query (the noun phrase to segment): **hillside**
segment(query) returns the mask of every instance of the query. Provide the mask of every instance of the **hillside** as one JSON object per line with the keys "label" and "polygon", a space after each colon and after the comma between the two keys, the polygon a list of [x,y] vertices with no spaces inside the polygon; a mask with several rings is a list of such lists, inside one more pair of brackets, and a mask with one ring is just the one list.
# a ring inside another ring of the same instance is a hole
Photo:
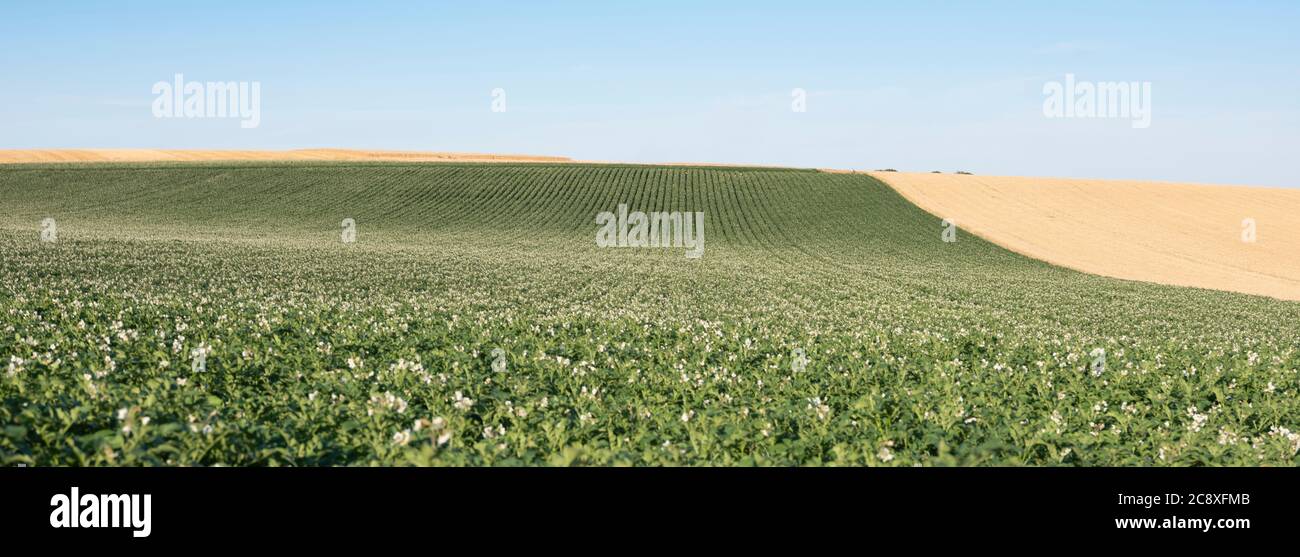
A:
{"label": "hillside", "polygon": [[[960,227],[1019,253],[1073,269],[1119,278],[1264,295],[1300,301],[1300,199],[1300,190],[1127,181],[974,176],[943,174],[872,173],[927,211],[956,221]],[[1247,223],[1253,223],[1253,241],[1242,241]]]}
{"label": "hillside", "polygon": [[[871,176],[774,169],[566,164],[241,163],[0,166],[0,249],[7,271],[0,279],[0,356],[9,366],[0,383],[0,461],[51,464],[758,464],[1053,464],[1086,465],[1296,464],[1300,304],[1253,296],[1119,280],[1080,273],[1027,258],[960,231],[946,243],[940,221]],[[706,249],[696,260],[680,248],[597,248],[597,215],[621,204],[633,211],[703,211]],[[57,241],[41,242],[42,219],[57,222]],[[355,221],[355,243],[341,242],[343,220]]]}
{"label": "hillside", "polygon": [[569,162],[567,157],[437,152],[339,149],[320,148],[275,151],[271,150],[202,150],[170,149],[48,149],[0,150],[0,164],[118,162],[174,162],[253,161],[355,161],[460,162]]}

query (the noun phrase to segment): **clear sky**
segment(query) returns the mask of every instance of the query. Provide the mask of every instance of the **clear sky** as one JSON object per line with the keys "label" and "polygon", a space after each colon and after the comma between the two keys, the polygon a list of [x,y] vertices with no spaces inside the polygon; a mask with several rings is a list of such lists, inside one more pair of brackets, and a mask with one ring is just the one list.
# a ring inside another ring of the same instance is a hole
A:
{"label": "clear sky", "polygon": [[[985,174],[1154,179],[1300,187],[1300,1],[1185,2],[945,2],[682,1],[292,2],[22,2],[3,0],[0,34],[0,148],[110,147],[266,149],[336,147],[550,154],[611,161],[702,161],[845,168],[968,171]],[[237,120],[154,118],[152,85],[178,73],[188,80],[261,82],[261,125],[243,130]],[[1047,118],[1043,113],[1044,83],[1064,80],[1067,73],[1082,81],[1151,82],[1151,127],[1135,130],[1128,119]],[[806,113],[790,109],[794,88],[807,90]],[[506,112],[491,111],[492,90],[506,91]]]}

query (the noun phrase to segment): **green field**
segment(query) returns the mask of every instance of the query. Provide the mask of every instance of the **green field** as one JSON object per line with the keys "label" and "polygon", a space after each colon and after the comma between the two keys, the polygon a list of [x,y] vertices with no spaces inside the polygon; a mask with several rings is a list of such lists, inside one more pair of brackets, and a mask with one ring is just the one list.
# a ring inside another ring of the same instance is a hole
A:
{"label": "green field", "polygon": [[[1244,295],[1136,283],[1085,275],[1022,257],[958,231],[957,243],[941,242],[941,223],[871,177],[800,170],[592,165],[587,164],[208,164],[0,166],[0,463],[8,465],[242,465],[430,464],[439,465],[1296,465],[1300,439],[1300,304]],[[597,248],[595,216],[622,203],[640,211],[705,211],[706,253],[693,260],[681,249]],[[356,243],[341,242],[341,221],[356,221]],[[41,242],[41,221],[57,224],[57,242]],[[194,371],[196,349],[206,369]]]}

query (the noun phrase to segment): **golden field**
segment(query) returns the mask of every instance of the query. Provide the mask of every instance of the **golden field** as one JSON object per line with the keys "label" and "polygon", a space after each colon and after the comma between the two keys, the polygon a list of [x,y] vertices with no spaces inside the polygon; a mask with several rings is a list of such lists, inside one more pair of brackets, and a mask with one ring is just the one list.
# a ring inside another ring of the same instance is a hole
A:
{"label": "golden field", "polygon": [[423,162],[571,162],[565,157],[440,152],[327,149],[273,150],[207,150],[155,149],[58,149],[0,150],[0,164],[15,163],[110,162],[162,162],[245,161],[400,161]]}
{"label": "golden field", "polygon": [[[1289,300],[1300,300],[1300,189],[1202,185],[1140,181],[977,176],[967,175],[875,172],[869,174],[885,182],[922,209],[956,223],[959,230],[975,234],[1018,253],[1077,270],[1117,278],[1263,295]],[[1256,234],[1254,243],[1242,239],[1247,219],[1253,219]]]}

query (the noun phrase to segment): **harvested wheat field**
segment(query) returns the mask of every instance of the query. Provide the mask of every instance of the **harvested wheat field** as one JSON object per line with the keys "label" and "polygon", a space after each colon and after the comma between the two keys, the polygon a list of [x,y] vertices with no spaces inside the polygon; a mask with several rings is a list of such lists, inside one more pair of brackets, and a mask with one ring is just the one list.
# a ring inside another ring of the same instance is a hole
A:
{"label": "harvested wheat field", "polygon": [[[1066,179],[879,172],[870,173],[928,212],[956,223],[958,228],[1025,255],[1076,270],[1118,278],[1263,295],[1289,300],[1300,300],[1300,190],[1234,186],[1215,186],[1137,181]],[[1256,234],[1254,243],[1246,241],[1247,219],[1253,219]]]}
{"label": "harvested wheat field", "polygon": [[110,162],[169,162],[240,161],[399,161],[422,162],[569,162],[567,157],[465,153],[337,149],[303,149],[278,151],[262,150],[167,150],[145,149],[35,149],[31,150],[0,150],[0,164],[13,163]]}

